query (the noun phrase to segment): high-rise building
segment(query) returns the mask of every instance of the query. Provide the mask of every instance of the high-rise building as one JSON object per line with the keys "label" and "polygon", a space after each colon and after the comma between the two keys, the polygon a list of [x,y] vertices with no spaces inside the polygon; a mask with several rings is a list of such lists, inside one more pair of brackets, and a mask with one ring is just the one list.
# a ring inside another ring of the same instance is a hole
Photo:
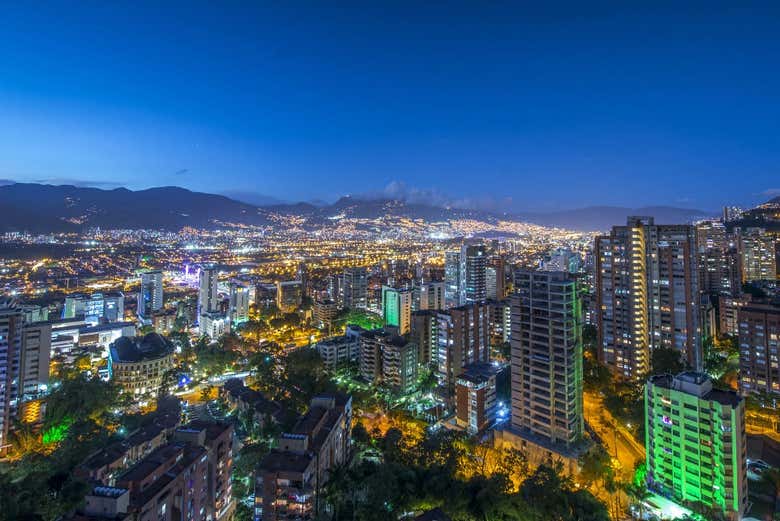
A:
{"label": "high-rise building", "polygon": [[254,521],[294,520],[315,519],[324,507],[319,498],[333,468],[343,465],[349,460],[351,450],[350,437],[352,410],[351,397],[342,395],[327,395],[314,398],[308,411],[296,424],[291,431],[281,435],[275,448],[263,458],[256,472]]}
{"label": "high-rise building", "polygon": [[366,309],[368,306],[368,277],[366,267],[354,267],[345,269],[341,282],[341,293],[343,301],[343,307],[351,309]]}
{"label": "high-rise building", "polygon": [[398,393],[407,393],[412,391],[417,381],[418,371],[418,346],[401,336],[392,335],[382,341],[382,384]]}
{"label": "high-rise building", "polygon": [[533,271],[518,271],[515,276],[517,293],[512,297],[511,369],[512,395],[511,429],[535,445],[557,452],[572,451],[581,441],[584,427],[583,414],[583,378],[582,313],[576,280],[567,272]]}
{"label": "high-rise building", "polygon": [[738,344],[740,352],[739,359],[739,384],[741,393],[745,396],[751,393],[761,392],[776,394],[780,399],[780,305],[760,302],[748,302],[738,308]]}
{"label": "high-rise building", "polygon": [[461,253],[459,249],[458,251],[447,251],[445,254],[445,307],[450,308],[460,305],[460,259]]}
{"label": "high-rise building", "polygon": [[741,288],[740,262],[735,238],[726,229],[723,223],[716,221],[705,221],[696,225],[696,234],[699,274],[700,288],[702,292],[718,295],[738,295]]}
{"label": "high-rise building", "polygon": [[487,259],[484,247],[479,245],[464,245],[461,250],[460,261],[460,305],[464,305],[474,303],[484,302],[487,298],[486,277],[486,271]]}
{"label": "high-rise building", "polygon": [[21,352],[19,358],[18,383],[18,397],[20,403],[30,400],[38,399],[46,393],[49,380],[49,367],[52,338],[52,327],[50,323],[44,322],[24,324],[21,333]]}
{"label": "high-rise building", "polygon": [[330,331],[333,323],[338,316],[339,312],[338,307],[336,302],[330,299],[324,300],[315,300],[312,306],[312,311],[313,325],[318,328]]}
{"label": "high-rise building", "polygon": [[398,328],[401,335],[407,334],[410,330],[411,326],[412,296],[412,291],[407,289],[397,289],[386,286],[382,286],[382,311],[385,326],[394,326]]}
{"label": "high-rise building", "polygon": [[455,396],[456,423],[467,430],[471,434],[477,434],[492,425],[496,419],[496,377],[498,370],[492,363],[480,362],[466,366],[461,374],[457,376]]}
{"label": "high-rise building", "polygon": [[103,294],[103,311],[102,318],[109,322],[119,322],[124,320],[124,294],[121,292],[111,292]]}
{"label": "high-rise building", "polygon": [[411,313],[411,338],[418,346],[418,360],[421,365],[428,366],[436,362],[438,335],[437,324],[438,326],[437,312],[433,310],[422,310]]}
{"label": "high-rise building", "polygon": [[358,362],[360,353],[360,337],[367,331],[358,325],[347,325],[346,330],[344,335],[329,338],[319,342],[314,346],[320,355],[324,365],[327,369],[332,370],[343,364]]}
{"label": "high-rise building", "polygon": [[429,281],[422,284],[419,289],[419,310],[441,310],[445,308],[445,283]]}
{"label": "high-rise building", "polygon": [[90,295],[80,294],[72,294],[65,297],[62,313],[62,319],[69,319],[82,317],[88,322],[94,325],[103,320],[110,322],[114,322],[121,321],[124,316],[124,295],[120,292],[112,292],[110,293],[94,293]]}
{"label": "high-rise building", "polygon": [[15,300],[5,297],[0,297],[0,455],[5,455],[9,446],[9,432],[11,421],[18,403],[18,374],[22,335],[23,315]]}
{"label": "high-rise building", "polygon": [[244,281],[234,280],[230,282],[229,291],[229,312],[230,320],[233,325],[237,325],[248,321],[249,317],[250,289],[250,285]]}
{"label": "high-rise building", "polygon": [[486,271],[486,299],[501,300],[506,297],[506,263],[505,258],[499,255],[490,257]]}
{"label": "high-rise building", "polygon": [[453,398],[456,379],[466,365],[477,362],[485,362],[490,360],[489,335],[489,311],[487,303],[474,303],[456,307],[436,314],[436,324],[434,325],[437,335],[435,348],[431,355],[439,376],[439,381],[447,390],[447,397]]}
{"label": "high-rise building", "polygon": [[577,273],[582,268],[582,259],[578,254],[567,248],[559,248],[552,252],[542,263],[541,269],[548,271],[565,271],[571,273]]}
{"label": "high-rise building", "polygon": [[742,272],[742,281],[747,282],[761,280],[776,280],[777,276],[776,251],[775,237],[761,228],[748,228],[738,233],[738,243]]}
{"label": "high-rise building", "polygon": [[298,280],[292,281],[277,281],[276,286],[276,304],[279,310],[284,313],[289,313],[294,312],[301,306],[303,294],[302,289],[302,283]]}
{"label": "high-rise building", "polygon": [[157,270],[141,273],[141,284],[138,296],[137,314],[141,319],[150,320],[153,312],[160,310],[163,306],[163,275],[161,271]]}
{"label": "high-rise building", "polygon": [[177,429],[174,436],[174,441],[186,443],[192,446],[203,447],[206,451],[207,468],[205,473],[206,479],[206,505],[207,519],[217,521],[231,519],[236,506],[232,493],[232,479],[234,428],[231,423],[210,423],[199,420],[195,420]]}
{"label": "high-rise building", "polygon": [[738,312],[740,308],[751,302],[752,298],[749,294],[744,294],[740,297],[734,297],[723,295],[719,297],[718,311],[719,319],[718,333],[722,335],[738,335],[739,331],[739,319]]}
{"label": "high-rise building", "polygon": [[373,384],[382,384],[398,392],[405,393],[410,391],[416,382],[418,371],[419,350],[417,344],[397,334],[397,328],[391,328],[360,332],[359,365],[361,376],[367,381]]}
{"label": "high-rise building", "polygon": [[511,299],[504,299],[500,301],[488,300],[487,303],[489,314],[488,325],[489,323],[489,337],[491,345],[498,346],[510,340],[511,334]]}
{"label": "high-rise building", "polygon": [[744,213],[744,209],[739,207],[733,206],[725,206],[723,209],[723,222],[730,222],[738,220],[742,217]]}
{"label": "high-rise building", "polygon": [[478,245],[464,244],[459,251],[445,252],[445,299],[447,307],[453,307],[478,302],[483,302],[487,297],[487,282],[486,278],[487,258],[484,246]]}
{"label": "high-rise building", "polygon": [[687,372],[677,376],[665,375],[651,377],[645,388],[645,423],[647,478],[648,488],[682,503],[692,502],[716,509],[734,521],[742,519],[747,503],[747,487],[745,409],[744,400],[734,392],[714,389],[710,378],[703,373]]}
{"label": "high-rise building", "polygon": [[596,319],[599,338],[599,357],[617,376],[632,380],[641,380],[649,371],[651,349],[663,347],[676,349],[691,367],[701,367],[701,321],[695,235],[692,225],[655,225],[651,217],[629,217],[627,225],[613,227],[610,235],[597,238],[595,243],[596,265]]}
{"label": "high-rise building", "polygon": [[202,314],[214,313],[219,311],[218,282],[218,270],[213,266],[204,266],[200,268],[199,279],[198,312],[199,321]]}
{"label": "high-rise building", "polygon": [[328,282],[327,291],[329,298],[328,300],[332,300],[340,308],[344,307],[343,282],[343,273],[339,274],[333,274],[329,275],[327,280]]}
{"label": "high-rise building", "polygon": [[210,339],[215,340],[230,332],[230,319],[222,313],[216,312],[208,312],[201,314],[198,326],[199,332],[202,335],[208,336]]}

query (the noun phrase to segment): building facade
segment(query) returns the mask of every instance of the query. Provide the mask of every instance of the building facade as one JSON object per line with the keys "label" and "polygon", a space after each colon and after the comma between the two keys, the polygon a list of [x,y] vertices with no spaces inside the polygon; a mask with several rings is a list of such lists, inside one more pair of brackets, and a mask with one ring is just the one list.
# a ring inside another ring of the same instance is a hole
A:
{"label": "building facade", "polygon": [[690,366],[696,368],[701,366],[701,320],[695,234],[692,225],[655,225],[651,217],[629,217],[627,226],[614,226],[609,236],[597,237],[595,244],[596,266],[596,320],[600,361],[609,367],[615,375],[628,380],[641,380],[650,369],[650,355],[654,348],[671,348],[677,350]]}
{"label": "building facade", "polygon": [[457,378],[455,396],[456,423],[472,435],[483,431],[492,425],[496,419],[496,382],[497,368],[490,363],[481,362],[467,365],[464,370]]}
{"label": "building facade", "polygon": [[199,321],[201,316],[207,313],[214,313],[219,311],[218,280],[218,270],[213,266],[208,265],[200,268],[199,275],[198,312]]}
{"label": "building facade", "polygon": [[167,339],[156,333],[149,333],[142,338],[130,337],[120,337],[109,348],[108,366],[109,378],[114,381],[124,392],[139,396],[157,394],[163,382],[163,377],[167,371],[173,368],[174,364],[173,356],[174,350],[173,346]]}
{"label": "building facade", "polygon": [[665,375],[651,377],[645,388],[645,416],[647,479],[647,487],[684,505],[700,504],[721,511],[728,519],[736,521],[742,519],[747,503],[746,441],[744,400],[732,391],[722,391],[714,389],[710,378],[703,373],[687,372],[677,376]]}
{"label": "building facade", "polygon": [[145,320],[150,320],[153,312],[160,310],[163,306],[163,275],[161,271],[156,270],[154,271],[148,271],[141,274],[141,286],[138,294],[137,307],[137,314],[140,319]]}
{"label": "building facade", "polygon": [[264,457],[256,471],[254,521],[304,520],[317,518],[323,507],[320,496],[333,468],[347,463],[351,451],[350,434],[352,411],[351,397],[340,395],[327,395],[314,398],[308,411],[296,424],[290,432],[284,433],[278,439],[277,447]]}
{"label": "building facade", "polygon": [[739,385],[742,395],[746,396],[751,393],[771,393],[780,398],[780,305],[771,303],[751,302],[738,308],[738,344],[740,353],[739,358]]}
{"label": "building facade", "polygon": [[511,429],[537,444],[559,451],[570,451],[580,444],[584,428],[583,411],[583,378],[582,313],[576,280],[567,272],[531,271],[518,271],[516,275],[517,292],[512,299],[511,369],[512,394]]}
{"label": "building facade", "polygon": [[398,289],[387,286],[382,286],[382,309],[384,325],[397,327],[401,335],[409,333],[411,328],[412,296],[412,291],[407,289]]}

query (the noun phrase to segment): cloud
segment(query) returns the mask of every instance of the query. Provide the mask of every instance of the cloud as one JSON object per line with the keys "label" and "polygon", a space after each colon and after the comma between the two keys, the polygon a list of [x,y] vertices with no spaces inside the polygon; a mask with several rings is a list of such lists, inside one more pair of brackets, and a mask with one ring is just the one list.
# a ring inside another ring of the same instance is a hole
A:
{"label": "cloud", "polygon": [[11,179],[0,179],[0,186],[2,186],[14,184],[17,182]]}
{"label": "cloud", "polygon": [[484,195],[464,197],[454,197],[435,189],[426,189],[410,186],[404,182],[395,180],[390,182],[380,191],[369,192],[357,195],[356,198],[369,199],[392,199],[401,201],[411,204],[422,204],[440,207],[449,207],[462,209],[492,211],[506,211],[511,207],[512,201],[511,197],[500,198]]}
{"label": "cloud", "polygon": [[775,197],[780,196],[780,188],[770,188],[765,190],[758,195],[760,195],[768,197]]}
{"label": "cloud", "polygon": [[174,172],[174,175],[179,176],[184,175],[189,173],[189,169],[185,168],[183,168]]}

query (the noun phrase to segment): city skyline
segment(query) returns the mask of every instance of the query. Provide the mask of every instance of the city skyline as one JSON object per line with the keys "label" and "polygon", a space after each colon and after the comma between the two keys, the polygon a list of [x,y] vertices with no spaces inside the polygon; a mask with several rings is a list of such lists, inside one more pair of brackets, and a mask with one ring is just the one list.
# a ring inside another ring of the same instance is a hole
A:
{"label": "city skyline", "polygon": [[[569,6],[565,9],[532,7],[453,7],[444,12],[435,6],[307,7],[219,7],[202,4],[157,9],[120,3],[93,9],[52,5],[45,9],[9,8],[4,23],[0,62],[8,72],[1,86],[0,179],[139,188],[173,184],[204,192],[268,196],[286,201],[322,199],[331,201],[344,194],[375,194],[470,207],[506,210],[553,210],[598,205],[640,206],[665,205],[712,210],[729,203],[753,206],[778,194],[777,95],[780,78],[774,66],[780,47],[773,33],[780,14],[774,7],[708,9]],[[725,195],[716,186],[737,178],[740,185]]]}

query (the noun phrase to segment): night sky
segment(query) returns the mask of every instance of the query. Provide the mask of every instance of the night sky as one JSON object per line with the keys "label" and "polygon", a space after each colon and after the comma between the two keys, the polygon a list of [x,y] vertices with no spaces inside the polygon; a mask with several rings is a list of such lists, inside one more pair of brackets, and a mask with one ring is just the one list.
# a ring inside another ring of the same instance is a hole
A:
{"label": "night sky", "polygon": [[263,194],[285,200],[331,200],[343,194],[386,194],[462,205],[541,210],[603,204],[629,206],[664,204],[711,210],[727,203],[752,204],[780,194],[780,8],[769,3],[737,8],[701,2],[700,7],[635,7],[539,2],[545,9],[515,2],[387,2],[363,2],[325,8],[330,2],[209,2],[186,2],[161,8],[154,3],[101,1],[3,7],[0,13],[0,179],[139,188],[169,184],[216,193]]}

